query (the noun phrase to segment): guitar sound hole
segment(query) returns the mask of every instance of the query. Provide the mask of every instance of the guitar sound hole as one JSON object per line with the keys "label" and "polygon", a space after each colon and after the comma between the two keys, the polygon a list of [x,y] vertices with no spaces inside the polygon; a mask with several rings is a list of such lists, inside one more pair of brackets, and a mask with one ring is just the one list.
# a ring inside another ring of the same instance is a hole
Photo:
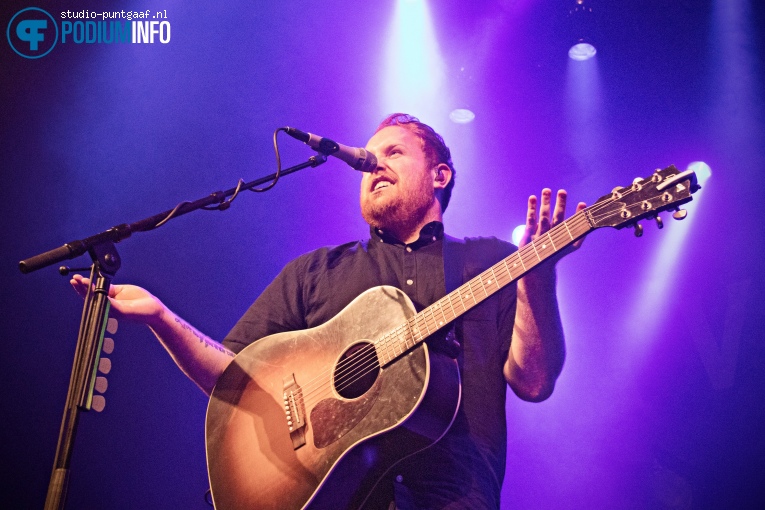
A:
{"label": "guitar sound hole", "polygon": [[356,343],[343,353],[334,371],[334,386],[339,395],[347,399],[355,399],[367,392],[375,382],[379,374],[379,363],[375,348],[371,343]]}

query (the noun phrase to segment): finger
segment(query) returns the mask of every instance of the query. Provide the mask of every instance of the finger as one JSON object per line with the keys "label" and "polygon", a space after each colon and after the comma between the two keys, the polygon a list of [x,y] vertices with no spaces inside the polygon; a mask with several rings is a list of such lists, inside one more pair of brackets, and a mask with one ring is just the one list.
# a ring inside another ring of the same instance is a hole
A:
{"label": "finger", "polygon": [[542,190],[541,198],[541,202],[539,210],[539,226],[537,230],[537,234],[541,234],[550,229],[550,217],[551,195],[551,191],[548,187]]}
{"label": "finger", "polygon": [[80,296],[84,298],[86,296],[90,282],[89,278],[85,278],[78,274],[76,274],[70,279],[70,283],[74,289]]}
{"label": "finger", "polygon": [[537,196],[531,195],[528,200],[525,229],[520,244],[522,246],[530,242],[537,229],[538,222],[537,219]]}
{"label": "finger", "polygon": [[[579,202],[577,205],[576,209],[576,213],[578,213],[582,211],[586,208],[586,204],[583,202]],[[582,246],[582,245],[584,241],[584,237],[582,237],[573,244],[573,249],[577,249]]]}
{"label": "finger", "polygon": [[556,225],[564,221],[565,217],[565,213],[567,201],[567,192],[564,190],[558,190],[556,197],[555,209],[553,213],[552,224]]}

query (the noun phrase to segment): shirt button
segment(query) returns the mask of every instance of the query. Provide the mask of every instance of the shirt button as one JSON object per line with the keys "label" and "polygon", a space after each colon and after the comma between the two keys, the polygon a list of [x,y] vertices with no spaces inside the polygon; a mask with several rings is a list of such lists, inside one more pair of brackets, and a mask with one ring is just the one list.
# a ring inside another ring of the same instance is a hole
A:
{"label": "shirt button", "polygon": [[411,279],[409,279],[406,281],[407,285],[411,285],[413,284],[413,280]]}
{"label": "shirt button", "polygon": [[403,481],[403,476],[399,474],[400,475],[397,475],[395,479],[397,481],[395,482],[402,483]]}
{"label": "shirt button", "polygon": [[411,253],[412,252],[412,248],[409,246],[407,246],[406,249],[406,251]]}

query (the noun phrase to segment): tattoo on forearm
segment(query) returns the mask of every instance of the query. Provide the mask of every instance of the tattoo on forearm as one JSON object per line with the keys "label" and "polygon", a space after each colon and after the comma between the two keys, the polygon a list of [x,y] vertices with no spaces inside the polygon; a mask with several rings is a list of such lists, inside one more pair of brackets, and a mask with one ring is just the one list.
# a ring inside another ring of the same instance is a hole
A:
{"label": "tattoo on forearm", "polygon": [[175,317],[174,320],[179,324],[181,328],[190,332],[194,336],[203,344],[205,348],[210,347],[231,357],[235,357],[235,354],[218,343],[205,336],[179,317]]}

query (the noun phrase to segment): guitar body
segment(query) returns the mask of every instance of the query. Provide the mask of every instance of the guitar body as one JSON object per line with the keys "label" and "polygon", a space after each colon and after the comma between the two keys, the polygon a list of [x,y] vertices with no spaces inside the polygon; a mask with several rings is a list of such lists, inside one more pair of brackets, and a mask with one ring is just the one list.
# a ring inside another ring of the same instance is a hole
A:
{"label": "guitar body", "polygon": [[[421,343],[383,367],[369,364],[370,356],[376,360],[371,343],[407,321],[416,312],[409,298],[401,290],[385,285],[365,291],[329,322],[313,329],[272,335],[253,343],[238,354],[216,384],[209,403],[206,426],[208,470],[214,504],[218,510],[245,509],[333,509],[361,507],[382,476],[398,461],[435,443],[448,430],[459,406],[461,391],[457,362]],[[362,366],[361,377],[346,378],[349,368]]]}

